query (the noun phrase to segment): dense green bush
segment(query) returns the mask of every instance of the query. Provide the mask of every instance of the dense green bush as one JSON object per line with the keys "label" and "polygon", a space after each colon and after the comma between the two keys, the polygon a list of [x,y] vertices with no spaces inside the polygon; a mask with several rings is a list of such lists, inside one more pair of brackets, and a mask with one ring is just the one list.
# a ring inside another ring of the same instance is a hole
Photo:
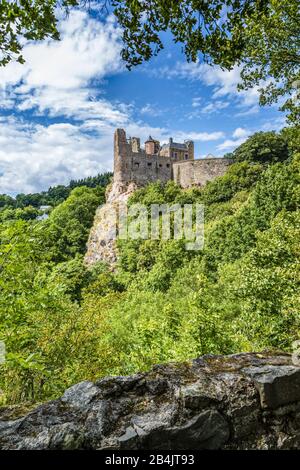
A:
{"label": "dense green bush", "polygon": [[283,161],[289,158],[290,155],[288,142],[284,135],[276,133],[274,130],[270,132],[257,132],[250,137],[231,154],[227,154],[226,156],[232,158],[237,162],[245,161],[263,163],[274,163]]}
{"label": "dense green bush", "polygon": [[44,232],[43,237],[48,247],[49,253],[56,262],[65,261],[76,255],[77,253],[82,254],[85,252],[89,231],[92,225],[96,209],[103,201],[103,196],[99,197],[96,189],[84,187],[78,187],[73,190],[67,200],[55,208],[54,208],[49,217],[44,223]]}

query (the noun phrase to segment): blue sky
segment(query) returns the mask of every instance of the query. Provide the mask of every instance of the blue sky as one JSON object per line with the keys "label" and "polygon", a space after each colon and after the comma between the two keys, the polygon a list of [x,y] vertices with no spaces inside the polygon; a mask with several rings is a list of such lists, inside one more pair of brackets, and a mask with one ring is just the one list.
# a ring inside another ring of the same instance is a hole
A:
{"label": "blue sky", "polygon": [[238,93],[236,87],[239,80],[239,69],[228,72],[200,63],[188,64],[178,45],[174,45],[169,37],[165,34],[166,46],[159,56],[129,72],[120,59],[120,32],[111,16],[102,22],[89,16],[85,11],[74,11],[60,22],[61,42],[48,40],[37,43],[26,43],[24,49],[25,65],[12,63],[0,72],[0,193],[36,192],[57,184],[67,184],[70,179],[81,178],[112,169],[113,133],[116,127],[126,128],[128,136],[140,136],[143,142],[149,134],[165,143],[171,135],[180,142],[186,138],[195,140],[195,158],[202,158],[209,153],[220,157],[243,142],[250,134],[259,130],[277,130],[284,126],[284,117],[275,107],[259,108],[257,90]]}

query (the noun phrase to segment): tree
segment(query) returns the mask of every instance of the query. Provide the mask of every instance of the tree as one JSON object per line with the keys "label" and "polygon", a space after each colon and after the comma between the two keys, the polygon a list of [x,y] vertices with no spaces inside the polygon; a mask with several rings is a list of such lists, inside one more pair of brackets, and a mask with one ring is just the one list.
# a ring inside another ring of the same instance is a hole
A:
{"label": "tree", "polygon": [[229,155],[237,162],[248,161],[248,162],[267,163],[273,163],[286,160],[290,155],[287,141],[281,134],[277,134],[273,131],[269,132],[258,132],[249,137],[249,138]]}
{"label": "tree", "polygon": [[246,27],[243,33],[244,39],[244,46],[240,61],[243,67],[241,74],[242,82],[237,88],[246,90],[255,86],[260,86],[260,103],[264,105],[276,102],[285,95],[290,95],[281,107],[281,111],[289,111],[288,120],[295,123],[299,123],[300,115],[299,97],[300,89],[300,26],[299,3],[295,0],[284,2],[280,0],[271,0],[268,12],[256,12],[247,20]]}
{"label": "tree", "polygon": [[300,47],[299,30],[300,26],[299,5],[297,0],[284,1],[280,0],[246,0],[242,1],[216,0],[208,2],[201,0],[185,0],[181,1],[167,0],[155,0],[148,2],[125,0],[113,0],[118,21],[124,29],[123,36],[124,47],[121,55],[130,67],[149,59],[163,48],[160,31],[170,31],[175,42],[182,43],[187,60],[196,62],[199,58],[212,65],[219,65],[223,68],[229,69],[236,65],[241,67],[241,82],[238,88],[246,90],[255,86],[260,86],[260,103],[263,105],[277,102],[281,96],[290,95],[280,109],[290,112],[288,117],[291,122],[299,122],[300,112],[299,102],[300,74]]}
{"label": "tree", "polygon": [[5,0],[1,0],[0,7],[0,50],[2,57],[0,55],[0,65],[6,65],[13,59],[24,64],[24,59],[21,53],[22,47],[22,42],[21,38],[28,40],[40,40],[46,37],[50,37],[54,39],[59,39],[59,34],[57,28],[57,19],[55,15],[55,8],[60,4],[65,8],[76,5],[78,1],[68,0],[64,0],[60,2],[56,0],[15,0],[9,1]]}
{"label": "tree", "polygon": [[180,1],[168,0],[154,0],[150,2],[123,0],[113,0],[112,3],[115,8],[114,13],[123,29],[124,48],[122,52],[123,57],[130,67],[150,58],[158,53],[164,46],[159,33],[163,31],[170,31],[175,42],[183,43],[185,53],[188,60],[197,61],[199,51],[207,61],[212,57],[216,63],[221,62],[229,67],[240,55],[244,46],[241,34],[243,27],[243,22],[254,14],[266,11],[270,1],[244,0],[216,0],[208,2],[201,0],[184,0]]}
{"label": "tree", "polygon": [[15,201],[11,196],[4,194],[0,194],[0,208],[7,207],[15,207]]}
{"label": "tree", "polygon": [[[146,2],[139,0],[99,0],[100,11],[112,9],[119,23],[123,29],[123,36],[124,48],[122,52],[122,57],[130,67],[150,58],[164,47],[159,32],[170,30],[176,42],[183,43],[186,55],[191,60],[196,60],[199,51],[206,56],[212,55],[219,63],[221,58],[226,65],[231,65],[240,55],[244,46],[241,34],[245,20],[255,14],[260,14],[268,10],[269,0],[215,0],[208,2],[204,0],[154,0]],[[59,7],[67,11],[70,7],[85,6],[87,2],[83,0],[20,0],[4,1],[0,5],[0,35],[1,49],[3,56],[0,63],[5,66],[13,58],[22,63],[24,59],[21,54],[22,47],[20,38],[38,40],[48,37],[59,39],[59,33],[57,27],[56,8]]]}
{"label": "tree", "polygon": [[[122,56],[129,69],[156,55],[164,46],[161,33],[167,31],[171,33],[174,42],[182,44],[187,60],[195,62],[200,59],[207,63],[229,69],[238,64],[242,68],[240,88],[247,89],[266,81],[266,85],[260,88],[260,101],[262,105],[276,102],[278,98],[286,94],[291,95],[282,106],[283,110],[290,112],[289,119],[295,123],[299,117],[300,109],[293,92],[298,93],[300,73],[299,9],[297,0],[291,0],[287,3],[280,0],[184,0],[152,0],[147,2],[140,0],[99,0],[100,11],[113,12],[123,32],[123,43]],[[3,0],[0,4],[0,50],[2,54],[0,65],[5,65],[13,59],[23,63],[21,38],[38,40],[47,37],[59,39],[59,33],[57,27],[56,8],[60,7],[66,11],[71,7],[85,6],[87,2],[83,0],[47,0],[7,1]]]}
{"label": "tree", "polygon": [[97,195],[97,188],[78,187],[73,190],[67,200],[55,208],[51,213],[49,218],[45,222],[45,240],[49,248],[49,254],[56,262],[66,261],[78,253],[84,254],[86,248],[86,244],[91,226],[93,222],[95,211],[98,205],[105,201]]}

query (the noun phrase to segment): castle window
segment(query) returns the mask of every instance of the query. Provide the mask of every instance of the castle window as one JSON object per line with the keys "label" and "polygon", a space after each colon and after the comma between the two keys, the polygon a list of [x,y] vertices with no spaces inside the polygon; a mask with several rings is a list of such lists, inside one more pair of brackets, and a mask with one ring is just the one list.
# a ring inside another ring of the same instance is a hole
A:
{"label": "castle window", "polygon": [[169,162],[168,164],[167,162],[166,167],[169,168],[170,166]]}
{"label": "castle window", "polygon": [[177,159],[177,152],[174,152],[173,155],[174,158]]}
{"label": "castle window", "polygon": [[134,166],[135,164],[135,168],[139,168],[139,162],[135,162]]}
{"label": "castle window", "polygon": [[185,154],[185,160],[188,160],[188,154]]}
{"label": "castle window", "polygon": [[161,164],[159,164],[159,166],[161,169],[163,165]]}
{"label": "castle window", "polygon": [[153,163],[149,162],[147,163],[148,167],[151,167],[153,165],[151,164]]}

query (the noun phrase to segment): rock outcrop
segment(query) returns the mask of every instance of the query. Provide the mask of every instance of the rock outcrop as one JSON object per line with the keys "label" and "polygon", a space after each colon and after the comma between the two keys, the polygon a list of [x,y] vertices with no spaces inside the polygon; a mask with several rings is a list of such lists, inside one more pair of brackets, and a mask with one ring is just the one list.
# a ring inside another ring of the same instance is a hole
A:
{"label": "rock outcrop", "polygon": [[300,449],[300,367],[293,365],[289,354],[252,353],[226,356],[204,356],[187,363],[154,366],[150,372],[126,377],[108,377],[95,382],[82,382],[68,389],[61,398],[41,405],[24,416],[14,418],[14,409],[4,408],[0,411],[0,449],[164,449],[168,450],[209,449]]}
{"label": "rock outcrop", "polygon": [[133,183],[125,184],[114,182],[107,192],[106,197],[106,204],[104,204],[97,209],[87,244],[87,250],[85,256],[84,261],[87,266],[90,266],[99,261],[106,263],[113,269],[117,259],[116,236],[116,223],[115,214],[118,209],[120,203],[125,204],[136,189],[138,187]]}

